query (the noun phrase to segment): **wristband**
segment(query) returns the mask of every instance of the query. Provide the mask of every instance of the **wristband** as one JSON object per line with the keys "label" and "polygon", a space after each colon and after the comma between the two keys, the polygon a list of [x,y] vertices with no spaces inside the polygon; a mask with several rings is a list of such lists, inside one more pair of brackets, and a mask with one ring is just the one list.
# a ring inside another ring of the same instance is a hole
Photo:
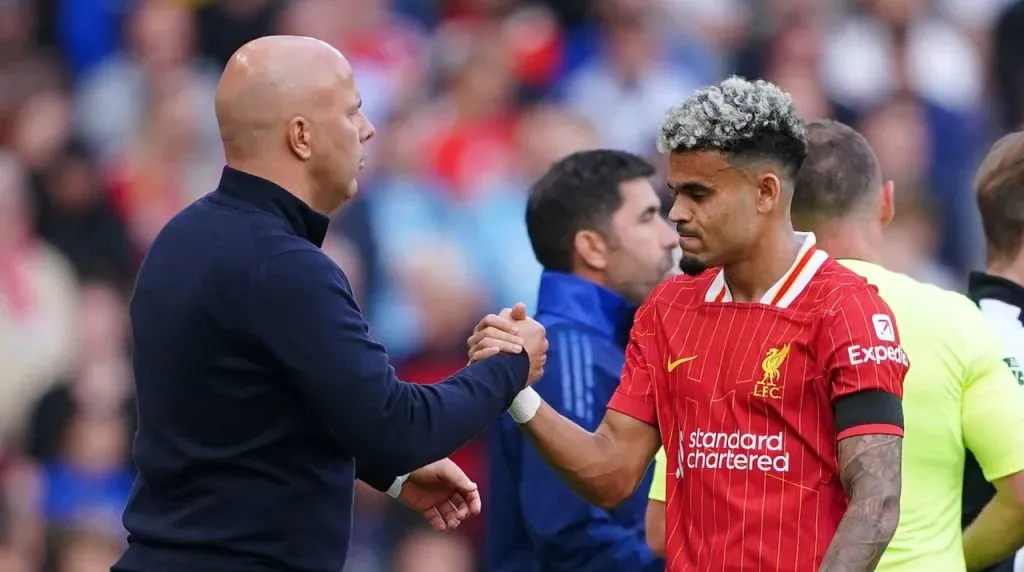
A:
{"label": "wristband", "polygon": [[529,422],[536,414],[540,407],[542,400],[538,393],[530,387],[528,387],[520,391],[513,401],[508,411],[511,416],[517,424],[523,424]]}
{"label": "wristband", "polygon": [[397,499],[401,492],[404,482],[409,478],[409,474],[408,474],[397,477],[385,493],[392,498]]}

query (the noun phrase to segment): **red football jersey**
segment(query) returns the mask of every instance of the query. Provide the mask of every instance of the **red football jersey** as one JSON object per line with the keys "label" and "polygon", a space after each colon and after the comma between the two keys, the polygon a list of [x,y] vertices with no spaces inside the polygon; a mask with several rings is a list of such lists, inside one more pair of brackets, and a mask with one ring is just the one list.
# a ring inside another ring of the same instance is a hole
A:
{"label": "red football jersey", "polygon": [[756,303],[733,303],[721,270],[710,270],[695,278],[681,276],[660,285],[636,315],[621,383],[608,407],[659,427],[668,458],[666,544],[668,571],[817,571],[849,502],[837,468],[837,439],[872,433],[903,435],[900,425],[866,422],[837,433],[833,401],[864,390],[881,390],[902,397],[902,383],[910,363],[901,347],[891,310],[866,281],[815,248],[813,235],[808,235],[791,269]]}

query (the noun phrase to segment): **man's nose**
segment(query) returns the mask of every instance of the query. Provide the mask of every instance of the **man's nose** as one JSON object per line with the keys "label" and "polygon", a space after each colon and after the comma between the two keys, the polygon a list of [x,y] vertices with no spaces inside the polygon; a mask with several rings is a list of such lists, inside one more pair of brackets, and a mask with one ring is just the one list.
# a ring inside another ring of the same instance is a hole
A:
{"label": "man's nose", "polygon": [[677,225],[680,223],[689,223],[693,218],[693,212],[683,201],[677,198],[673,203],[668,216],[670,222]]}
{"label": "man's nose", "polygon": [[369,119],[364,119],[365,124],[361,138],[361,142],[365,142],[371,139],[375,136],[376,132],[376,128]]}
{"label": "man's nose", "polygon": [[678,236],[672,225],[664,219],[661,219],[661,227],[659,234],[661,245],[667,250],[674,249],[678,244]]}

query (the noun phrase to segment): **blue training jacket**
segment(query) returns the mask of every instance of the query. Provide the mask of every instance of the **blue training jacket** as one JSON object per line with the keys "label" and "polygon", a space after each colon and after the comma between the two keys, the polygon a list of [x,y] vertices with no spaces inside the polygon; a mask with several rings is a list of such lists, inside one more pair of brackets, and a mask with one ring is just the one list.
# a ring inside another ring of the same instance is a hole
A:
{"label": "blue training jacket", "polygon": [[[665,571],[664,561],[656,558],[645,543],[644,517],[651,478],[650,469],[633,497],[610,512],[585,502],[546,465],[507,414],[496,423],[490,444],[490,490],[487,504],[487,559],[489,572],[641,572]],[[534,386],[549,405],[584,428],[593,431],[603,419],[606,407],[619,382],[634,308],[616,294],[589,281],[565,273],[545,272],[541,278],[536,319],[546,327],[550,346],[544,377]]]}

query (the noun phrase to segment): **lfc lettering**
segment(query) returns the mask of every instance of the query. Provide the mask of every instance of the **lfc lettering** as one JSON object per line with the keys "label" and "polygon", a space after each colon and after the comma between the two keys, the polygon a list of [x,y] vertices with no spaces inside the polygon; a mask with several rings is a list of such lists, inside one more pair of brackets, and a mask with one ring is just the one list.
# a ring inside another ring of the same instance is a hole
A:
{"label": "lfc lettering", "polygon": [[781,388],[770,382],[759,382],[754,385],[753,394],[754,397],[769,399],[777,399],[781,398]]}

